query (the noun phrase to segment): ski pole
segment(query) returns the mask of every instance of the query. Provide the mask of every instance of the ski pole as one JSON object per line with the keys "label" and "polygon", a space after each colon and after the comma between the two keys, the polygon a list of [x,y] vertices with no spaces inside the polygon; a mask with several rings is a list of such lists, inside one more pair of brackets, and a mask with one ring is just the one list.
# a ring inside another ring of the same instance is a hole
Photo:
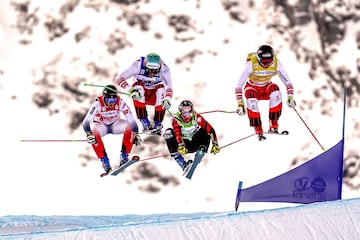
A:
{"label": "ski pole", "polygon": [[145,161],[158,158],[169,156],[169,154],[163,154],[165,155],[160,155],[146,158],[138,160],[141,161]]}
{"label": "ski pole", "polygon": [[214,110],[210,111],[200,112],[200,114],[214,113],[218,112],[223,113],[236,113],[236,111],[232,111],[218,110]]}
{"label": "ski pole", "polygon": [[[113,92],[113,89],[109,87],[102,85],[93,84],[89,83],[84,83],[84,86],[89,86],[98,87],[105,88],[109,90],[112,90]],[[117,90],[116,92],[120,94],[123,94],[129,96],[131,95],[128,93],[122,92]]]}
{"label": "ski pole", "polygon": [[20,139],[20,142],[85,142],[88,140],[76,139]]}
{"label": "ski pole", "polygon": [[298,111],[297,111],[295,107],[293,108],[294,110],[297,114],[306,127],[309,131],[313,137],[317,142],[322,149],[324,152],[325,150],[325,149],[320,143],[313,133],[303,119],[300,115]]}
{"label": "ski pole", "polygon": [[244,140],[253,136],[257,134],[254,133],[252,134],[242,138],[230,143],[225,145],[219,148],[222,149],[226,147],[236,143],[240,141]]}

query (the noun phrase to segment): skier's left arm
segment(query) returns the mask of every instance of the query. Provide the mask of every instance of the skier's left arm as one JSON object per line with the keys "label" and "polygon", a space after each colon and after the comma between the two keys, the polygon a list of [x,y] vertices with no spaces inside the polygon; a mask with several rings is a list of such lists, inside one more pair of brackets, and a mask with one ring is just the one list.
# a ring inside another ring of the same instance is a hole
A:
{"label": "skier's left arm", "polygon": [[126,119],[130,125],[132,129],[133,134],[132,143],[136,145],[140,145],[142,141],[142,140],[139,134],[138,129],[139,129],[135,119],[128,105],[121,99],[120,104],[120,108]]}
{"label": "skier's left arm", "polygon": [[134,117],[128,105],[121,99],[120,104],[120,108],[126,119],[130,125],[132,129],[132,131],[136,134],[138,134],[138,126]]}
{"label": "skier's left arm", "polygon": [[210,153],[216,154],[220,152],[220,148],[218,144],[217,136],[215,130],[211,125],[211,124],[204,119],[201,114],[197,114],[196,118],[198,123],[200,127],[204,129],[210,136],[212,144]]}
{"label": "skier's left arm", "polygon": [[291,82],[288,74],[281,62],[278,59],[277,66],[277,73],[279,77],[286,87],[287,91],[287,95],[288,95],[287,99],[287,103],[289,107],[294,108],[296,105],[296,103],[293,97],[293,95],[294,91],[292,82]]}
{"label": "skier's left arm", "polygon": [[163,65],[161,69],[161,77],[164,83],[165,87],[165,94],[163,99],[161,103],[164,108],[166,109],[170,109],[171,105],[171,100],[173,96],[172,81],[171,73],[169,68],[164,62]]}

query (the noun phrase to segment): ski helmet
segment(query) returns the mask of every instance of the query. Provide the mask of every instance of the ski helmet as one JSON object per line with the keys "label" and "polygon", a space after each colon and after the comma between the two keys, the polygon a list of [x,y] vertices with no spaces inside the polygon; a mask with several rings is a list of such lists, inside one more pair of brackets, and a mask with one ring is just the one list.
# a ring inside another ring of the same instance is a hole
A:
{"label": "ski helmet", "polygon": [[178,109],[180,113],[187,112],[192,112],[193,110],[193,105],[191,101],[187,100],[183,100],[180,104],[178,108]]}
{"label": "ski helmet", "polygon": [[178,108],[178,109],[180,113],[181,118],[187,123],[189,123],[191,120],[194,114],[193,113],[193,105],[191,101],[187,100],[183,100],[180,104]]}
{"label": "ski helmet", "polygon": [[117,99],[118,96],[116,87],[113,85],[106,85],[104,89],[102,95],[106,104],[114,103],[118,100]]}
{"label": "ski helmet", "polygon": [[146,56],[145,61],[145,69],[146,73],[150,73],[157,74],[160,72],[162,61],[159,55],[155,53],[150,53]]}
{"label": "ski helmet", "polygon": [[269,45],[262,45],[258,48],[257,52],[257,56],[258,60],[261,64],[269,64],[273,62],[274,54],[273,48]]}

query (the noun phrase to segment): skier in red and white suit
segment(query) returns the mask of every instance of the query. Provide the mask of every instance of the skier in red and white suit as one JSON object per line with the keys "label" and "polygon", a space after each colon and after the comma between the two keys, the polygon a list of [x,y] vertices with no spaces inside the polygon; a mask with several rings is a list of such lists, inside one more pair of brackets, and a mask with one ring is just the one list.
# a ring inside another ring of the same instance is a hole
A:
{"label": "skier in red and white suit", "polygon": [[[172,81],[169,67],[165,64],[158,54],[150,53],[145,57],[141,57],[137,60],[128,68],[117,76],[114,81],[123,89],[127,90],[133,100],[137,116],[143,126],[144,131],[150,131],[154,134],[160,135],[163,127],[162,124],[166,110],[171,107],[171,101],[173,94],[172,85]],[[151,125],[148,115],[146,107],[148,105],[154,106],[154,121]],[[128,84],[127,79],[131,78],[132,76],[134,81],[131,85]]]}
{"label": "skier in red and white suit", "polygon": [[269,132],[278,133],[278,121],[281,115],[282,107],[282,96],[278,85],[272,82],[271,79],[277,74],[286,87],[287,91],[287,103],[289,107],[294,108],[296,104],[293,97],[294,90],[288,75],[283,66],[274,53],[273,48],[268,45],[263,45],[258,48],[257,52],[250,53],[248,54],[245,67],[238,81],[235,91],[238,106],[237,113],[240,115],[245,115],[245,106],[243,98],[243,86],[246,99],[247,113],[251,126],[255,128],[255,132],[258,136],[259,141],[266,139],[263,134],[261,118],[258,106],[258,100],[269,100],[269,113],[270,127]]}
{"label": "skier in red and white suit", "polygon": [[[116,86],[108,85],[104,88],[102,96],[96,98],[83,120],[82,125],[87,136],[87,140],[92,146],[97,156],[101,160],[104,171],[108,174],[111,169],[110,162],[105,149],[102,139],[102,137],[108,134],[123,134],[122,144],[120,158],[120,166],[128,161],[128,156],[131,151],[134,144],[138,145],[142,141],[138,133],[138,126],[128,106],[117,94]],[[123,114],[125,118],[121,118]]]}

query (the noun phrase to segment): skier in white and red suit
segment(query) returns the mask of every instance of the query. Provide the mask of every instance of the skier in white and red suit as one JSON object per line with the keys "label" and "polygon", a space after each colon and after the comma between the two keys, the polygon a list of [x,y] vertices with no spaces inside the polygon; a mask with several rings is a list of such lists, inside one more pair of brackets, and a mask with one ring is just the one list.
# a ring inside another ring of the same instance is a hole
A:
{"label": "skier in white and red suit", "polygon": [[129,160],[128,156],[131,151],[134,144],[138,145],[142,141],[138,133],[138,127],[135,118],[134,118],[128,105],[118,96],[116,87],[113,85],[107,85],[104,89],[102,95],[96,98],[83,120],[82,125],[87,136],[87,140],[92,146],[98,158],[99,158],[106,173],[110,173],[111,167],[110,162],[106,152],[102,137],[108,134],[123,134],[120,158],[120,166]]}
{"label": "skier in white and red suit", "polygon": [[289,107],[294,108],[296,103],[293,97],[294,89],[288,75],[283,66],[274,53],[273,48],[268,45],[263,45],[258,48],[257,52],[249,53],[246,62],[245,67],[239,79],[235,89],[235,93],[238,105],[237,113],[240,115],[245,115],[245,104],[243,98],[243,92],[247,100],[246,101],[247,113],[251,126],[255,128],[255,132],[258,136],[259,141],[265,140],[263,133],[261,118],[258,106],[258,101],[263,100],[269,100],[269,116],[270,125],[269,132],[278,133],[279,126],[278,121],[281,115],[282,109],[282,96],[278,85],[271,81],[273,76],[277,75],[285,85],[287,90],[287,103]]}
{"label": "skier in white and red suit", "polygon": [[[146,57],[141,57],[137,60],[128,68],[117,76],[114,81],[123,89],[127,90],[133,100],[137,118],[139,119],[143,126],[144,131],[149,131],[154,134],[160,135],[163,127],[162,123],[165,115],[165,111],[171,107],[171,100],[173,95],[171,74],[169,68],[160,57],[157,53],[149,53]],[[147,105],[154,106],[154,114],[153,121],[152,124],[148,118]],[[129,84],[126,80],[133,77],[133,83]]]}

